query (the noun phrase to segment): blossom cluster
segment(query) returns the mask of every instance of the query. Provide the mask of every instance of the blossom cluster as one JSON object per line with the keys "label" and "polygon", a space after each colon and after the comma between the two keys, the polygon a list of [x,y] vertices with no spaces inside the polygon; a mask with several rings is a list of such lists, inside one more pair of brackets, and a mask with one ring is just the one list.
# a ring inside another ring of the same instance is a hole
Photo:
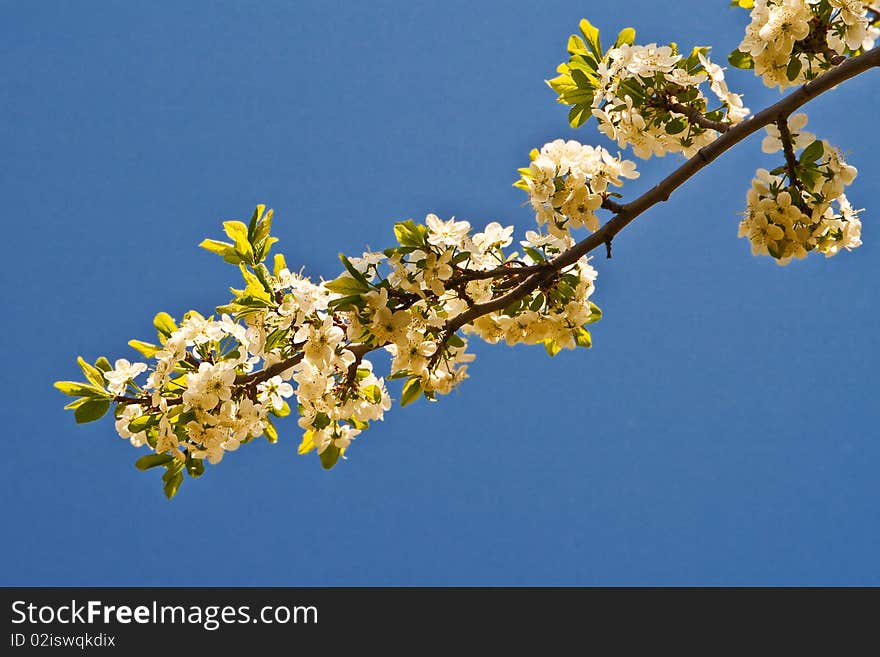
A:
{"label": "blossom cluster", "polygon": [[[812,134],[804,131],[806,114],[792,116],[789,122],[792,152],[800,150],[800,157],[773,170],[758,169],[747,196],[747,206],[739,227],[739,236],[750,239],[753,255],[771,255],[779,265],[787,265],[793,258],[802,259],[812,250],[831,258],[843,249],[851,250],[861,245],[859,210],[853,209],[843,190],[852,183],[857,173],[856,168],[846,163],[838,150],[825,140],[816,140]],[[769,127],[761,148],[769,154],[784,150],[784,141],[777,127]]]}
{"label": "blossom cluster", "polygon": [[[644,46],[623,44],[608,51],[598,70],[599,84],[593,100],[592,113],[599,121],[599,131],[623,147],[631,146],[635,154],[643,159],[678,152],[689,158],[717,137],[718,131],[708,126],[716,122],[726,126],[741,122],[750,112],[743,104],[740,95],[730,92],[725,81],[723,69],[709,60],[707,48],[695,48],[689,58],[678,54],[675,46],[651,44]],[[719,108],[709,110],[710,100],[701,88],[706,82]],[[693,117],[701,117],[707,121],[699,121]]]}
{"label": "blossom cluster", "polygon": [[605,149],[581,144],[573,140],[565,141],[558,139],[543,146],[540,150],[532,150],[530,167],[520,169],[521,179],[514,185],[528,192],[530,204],[536,213],[536,219],[540,226],[547,225],[550,234],[559,237],[568,237],[571,230],[584,227],[594,233],[600,227],[596,212],[610,194],[608,186],[619,187],[623,185],[622,178],[635,179],[639,176],[634,162],[615,157]]}
{"label": "blossom cluster", "polygon": [[718,133],[743,120],[749,112],[738,95],[728,89],[722,68],[709,60],[707,47],[694,48],[688,56],[680,55],[676,45],[634,45],[635,32],[630,28],[622,31],[613,46],[605,53],[600,45],[598,30],[584,19],[580,25],[582,36],[571,36],[568,46],[570,60],[558,67],[559,76],[547,82],[559,94],[558,102],[573,106],[568,119],[577,128],[593,115],[598,121],[600,131],[623,148],[630,146],[635,154],[643,159],[678,152],[690,157],[717,137]]}
{"label": "blossom cluster", "polygon": [[[549,268],[547,263],[575,243],[569,235],[529,231],[521,245],[525,255],[505,251],[513,242],[513,228],[493,221],[475,233],[469,222],[428,215],[423,225],[411,220],[395,224],[396,246],[354,258],[340,256],[345,271],[333,280],[316,282],[288,268],[282,256],[276,254],[271,272],[263,262],[274,239],[269,235],[272,213],[259,205],[249,227],[241,222],[224,222],[230,242],[206,240],[200,245],[238,266],[245,284],[213,317],[190,311],[178,323],[164,312],[154,318],[159,344],[132,340],[130,344],[150,362],[100,359],[93,365],[79,359],[89,383],[61,382],[55,385],[77,399],[69,405],[81,422],[96,420],[113,405],[117,433],[135,446],[152,450],[136,463],[141,469],[163,466],[166,495],[174,496],[185,474],[195,476],[260,435],[275,443],[280,435],[274,422],[296,411],[303,434],[298,453],[317,452],[324,467],[333,467],[360,433],[392,407],[386,379],[377,375],[367,353],[384,348],[391,356],[389,379],[405,379],[400,398],[404,406],[422,395],[431,400],[454,389],[464,379],[473,356],[459,332],[493,342],[543,344],[552,356],[562,349],[591,345],[588,325],[602,316],[591,300],[596,274],[585,256],[567,267]],[[507,294],[530,275],[542,274],[533,289],[505,307],[461,319],[464,314]],[[598,190],[630,170],[617,160],[599,155],[594,184]]]}
{"label": "blossom cluster", "polygon": [[876,10],[876,3],[859,0],[756,0],[739,5],[751,8],[751,21],[741,42],[730,58],[737,65],[754,69],[768,87],[786,88],[800,85],[839,63],[840,59],[872,48],[880,32],[868,10]]}

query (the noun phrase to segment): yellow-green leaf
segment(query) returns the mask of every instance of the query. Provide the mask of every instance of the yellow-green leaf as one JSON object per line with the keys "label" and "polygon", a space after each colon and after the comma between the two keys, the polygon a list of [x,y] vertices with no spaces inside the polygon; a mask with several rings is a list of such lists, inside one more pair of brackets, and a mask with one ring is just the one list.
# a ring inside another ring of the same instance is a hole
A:
{"label": "yellow-green leaf", "polygon": [[59,381],[52,384],[63,393],[69,396],[80,397],[86,397],[98,399],[111,397],[108,393],[101,388],[94,386],[78,382],[66,381]]}
{"label": "yellow-green leaf", "polygon": [[274,255],[273,275],[277,277],[282,270],[287,269],[287,266],[285,258],[281,253]]}
{"label": "yellow-green leaf", "polygon": [[579,327],[572,332],[575,339],[576,343],[579,347],[591,348],[592,344],[590,332],[586,329],[582,327]]}
{"label": "yellow-green leaf", "polygon": [[307,430],[304,434],[301,442],[297,450],[300,455],[306,454],[314,450],[316,446],[313,439],[314,433],[312,430]]}
{"label": "yellow-green leaf", "polygon": [[615,47],[618,47],[624,44],[632,45],[634,42],[636,33],[634,29],[630,27],[625,28],[619,33],[615,43]]}
{"label": "yellow-green leaf", "polygon": [[348,296],[361,294],[369,290],[368,286],[348,276],[343,275],[333,281],[325,282],[324,286],[329,290],[336,293]]}
{"label": "yellow-green leaf", "polygon": [[221,241],[210,239],[204,239],[198,246],[208,251],[225,257],[229,252],[234,252],[234,248],[233,244]]}
{"label": "yellow-green leaf", "polygon": [[102,372],[94,366],[88,363],[80,356],[77,361],[88,381],[97,387],[103,389],[105,384]]}
{"label": "yellow-green leaf", "polygon": [[406,406],[416,400],[420,395],[422,391],[421,380],[419,377],[413,377],[407,381],[403,388],[400,403],[401,407]]}
{"label": "yellow-green leaf", "polygon": [[363,389],[362,392],[367,400],[371,401],[372,403],[377,404],[382,401],[382,393],[380,388],[376,385],[370,385]]}
{"label": "yellow-green leaf", "polygon": [[159,338],[164,344],[164,340],[171,336],[172,333],[177,330],[177,326],[173,318],[167,312],[159,312],[154,318],[153,323],[159,334]]}
{"label": "yellow-green leaf", "polygon": [[568,42],[567,49],[570,54],[585,54],[588,52],[586,46],[581,38],[576,35],[571,35]]}
{"label": "yellow-green leaf", "polygon": [[579,22],[579,28],[585,39],[587,45],[599,61],[602,61],[603,53],[599,36],[599,30],[594,26],[585,18]]}
{"label": "yellow-green leaf", "polygon": [[250,243],[248,240],[248,229],[246,225],[239,221],[227,221],[223,223],[224,230],[228,237],[233,240],[235,251],[246,261],[253,264],[254,260],[254,254]]}
{"label": "yellow-green leaf", "polygon": [[273,444],[277,443],[279,436],[276,428],[269,418],[267,416],[266,421],[266,426],[264,430],[263,434],[269,442]]}
{"label": "yellow-green leaf", "polygon": [[561,350],[561,346],[553,339],[548,339],[543,341],[543,343],[547,352],[551,357],[555,357]]}
{"label": "yellow-green leaf", "polygon": [[139,340],[130,340],[127,344],[147,358],[151,358],[161,349],[159,346]]}

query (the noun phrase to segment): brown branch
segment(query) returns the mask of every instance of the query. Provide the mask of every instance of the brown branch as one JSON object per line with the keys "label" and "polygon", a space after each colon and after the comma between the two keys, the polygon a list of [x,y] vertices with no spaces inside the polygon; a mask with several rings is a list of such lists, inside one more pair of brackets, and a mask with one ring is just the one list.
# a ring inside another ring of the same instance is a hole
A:
{"label": "brown branch", "polygon": [[[549,269],[549,262],[543,262],[534,265],[508,266],[503,266],[489,270],[479,271],[465,270],[449,281],[455,283],[461,281],[484,280],[484,279],[526,275],[535,273]],[[519,261],[513,261],[509,265],[517,265]]]}
{"label": "brown branch", "polygon": [[846,56],[839,54],[833,50],[823,41],[820,47],[820,52],[826,59],[830,63],[835,66],[841,64],[847,59]]}
{"label": "brown branch", "polygon": [[138,398],[118,395],[118,396],[113,397],[112,401],[128,405],[132,404],[149,405],[152,401],[148,398]]}
{"label": "brown branch", "polygon": [[880,65],[880,46],[865,53],[850,59],[799,88],[781,100],[733,127],[697,153],[650,190],[631,202],[624,205],[618,213],[598,230],[551,261],[552,270],[534,274],[503,296],[475,306],[448,321],[445,330],[445,335],[449,335],[481,316],[504,308],[513,302],[521,299],[551,278],[555,272],[573,264],[579,259],[599,246],[610,241],[625,227],[648,209],[661,202],[665,202],[674,191],[720,155],[761,129],[773,123],[781,116],[787,117],[812,99],[849,79]]}
{"label": "brown branch", "polygon": [[677,102],[672,102],[668,100],[663,100],[663,107],[669,110],[685,116],[691,123],[707,129],[714,130],[720,133],[725,133],[730,129],[731,124],[715,121],[709,119],[696,109]]}
{"label": "brown branch", "polygon": [[603,199],[601,207],[615,213],[615,214],[621,212],[625,206],[614,201],[610,198],[607,197]]}
{"label": "brown branch", "polygon": [[784,153],[789,181],[789,185],[798,190],[802,189],[797,173],[797,160],[794,153],[793,140],[788,124],[786,116],[780,116],[776,122],[777,127],[779,131]]}
{"label": "brown branch", "polygon": [[[615,216],[594,233],[550,261],[516,269],[503,267],[483,272],[473,272],[472,279],[515,275],[527,275],[526,279],[509,292],[488,302],[477,304],[447,322],[442,331],[443,338],[437,352],[442,350],[448,338],[465,325],[486,314],[500,310],[523,298],[542,285],[546,284],[561,270],[576,263],[580,258],[604,244],[609,255],[612,241],[619,232],[644,212],[660,202],[665,202],[674,191],[719,156],[759,130],[790,115],[813,98],[849,79],[880,65],[880,46],[849,60],[806,84],[773,105],[735,126],[721,125],[726,129],[710,128],[724,133],[647,192],[629,203],[621,205],[605,198],[602,206],[615,212]],[[265,369],[236,377],[234,385],[253,385],[267,380],[300,362],[304,354],[299,353]],[[368,353],[382,347],[359,343],[348,347],[359,359]],[[138,399],[126,403],[142,403]]]}
{"label": "brown branch", "polygon": [[[268,380],[274,376],[278,375],[297,364],[303,359],[304,354],[301,352],[270,366],[265,369],[250,373],[237,375],[234,382],[235,385],[254,385]],[[372,347],[365,344],[359,343],[347,346],[347,349],[353,352],[358,362],[367,353],[381,347]]]}
{"label": "brown branch", "polygon": [[[152,401],[151,397],[142,397],[114,396],[112,401],[126,405],[136,404],[145,406],[152,407]],[[167,405],[170,406],[178,405],[183,403],[182,397],[173,397],[171,398],[165,398]]]}

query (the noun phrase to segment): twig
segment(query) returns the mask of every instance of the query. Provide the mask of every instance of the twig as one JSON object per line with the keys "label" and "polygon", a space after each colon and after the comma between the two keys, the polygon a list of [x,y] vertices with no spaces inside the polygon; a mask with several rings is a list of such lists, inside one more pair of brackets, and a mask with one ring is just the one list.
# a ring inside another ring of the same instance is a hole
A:
{"label": "twig", "polygon": [[793,139],[788,125],[786,116],[780,115],[776,122],[780,135],[780,139],[782,143],[784,152],[789,180],[789,185],[800,191],[801,185],[797,173],[797,160],[795,156],[793,145]]}
{"label": "twig", "polygon": [[720,133],[726,133],[730,128],[732,124],[711,120],[706,117],[696,109],[677,102],[672,102],[667,99],[663,101],[663,107],[669,110],[685,116],[690,122],[706,129],[714,130]]}
{"label": "twig", "polygon": [[[558,256],[550,263],[553,270],[557,271],[573,264],[580,258],[601,245],[611,240],[626,226],[651,207],[667,200],[674,191],[719,156],[754,133],[775,122],[779,116],[788,116],[812,99],[849,79],[880,65],[880,46],[850,59],[802,86],[781,100],[748,119],[734,126],[683,164],[650,190],[631,202],[624,205],[620,212],[597,231]],[[553,276],[554,271],[536,273],[506,294],[493,300],[476,306],[448,321],[445,334],[449,335],[482,315],[505,308],[512,302],[520,300]]]}

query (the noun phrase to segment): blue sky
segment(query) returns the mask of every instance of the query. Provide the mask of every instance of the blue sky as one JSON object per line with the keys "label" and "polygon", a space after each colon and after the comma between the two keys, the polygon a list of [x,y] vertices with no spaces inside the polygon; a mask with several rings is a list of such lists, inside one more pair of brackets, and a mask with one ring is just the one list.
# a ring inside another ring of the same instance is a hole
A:
{"label": "blue sky", "polygon": [[[6,512],[0,585],[449,585],[880,584],[877,406],[880,253],[873,194],[880,172],[876,73],[857,78],[809,105],[810,129],[842,147],[860,173],[848,196],[864,212],[863,248],[827,261],[817,256],[781,269],[736,238],[737,220],[755,167],[776,164],[760,152],[760,134],[741,144],[619,235],[611,261],[597,255],[597,301],[606,315],[593,331],[594,348],[548,358],[542,348],[477,345],[470,381],[439,403],[396,408],[356,442],[346,463],[326,473],[313,457],[297,457],[298,429],[291,421],[275,447],[260,441],[236,452],[167,502],[156,474],[135,471],[136,450],[116,436],[110,420],[77,427],[51,381],[78,377],[75,356],[132,357],[127,340],[151,337],[154,312],[212,311],[238,273],[195,245],[205,237],[219,237],[221,220],[246,217],[259,201],[275,207],[279,246],[292,266],[329,279],[340,270],[336,255],[391,244],[393,222],[427,214],[533,227],[522,193],[511,186],[530,149],[560,136],[609,146],[591,124],[575,132],[543,80],[551,77],[580,18],[586,16],[609,38],[631,24],[639,41],[715,46],[717,62],[739,43],[748,16],[719,2],[408,2],[0,3],[0,195],[4,202],[7,365],[2,369],[4,453],[0,469]],[[727,79],[754,111],[780,98],[747,72],[731,70]],[[646,190],[681,161],[671,157],[639,164],[643,177],[623,190],[626,200]]]}

